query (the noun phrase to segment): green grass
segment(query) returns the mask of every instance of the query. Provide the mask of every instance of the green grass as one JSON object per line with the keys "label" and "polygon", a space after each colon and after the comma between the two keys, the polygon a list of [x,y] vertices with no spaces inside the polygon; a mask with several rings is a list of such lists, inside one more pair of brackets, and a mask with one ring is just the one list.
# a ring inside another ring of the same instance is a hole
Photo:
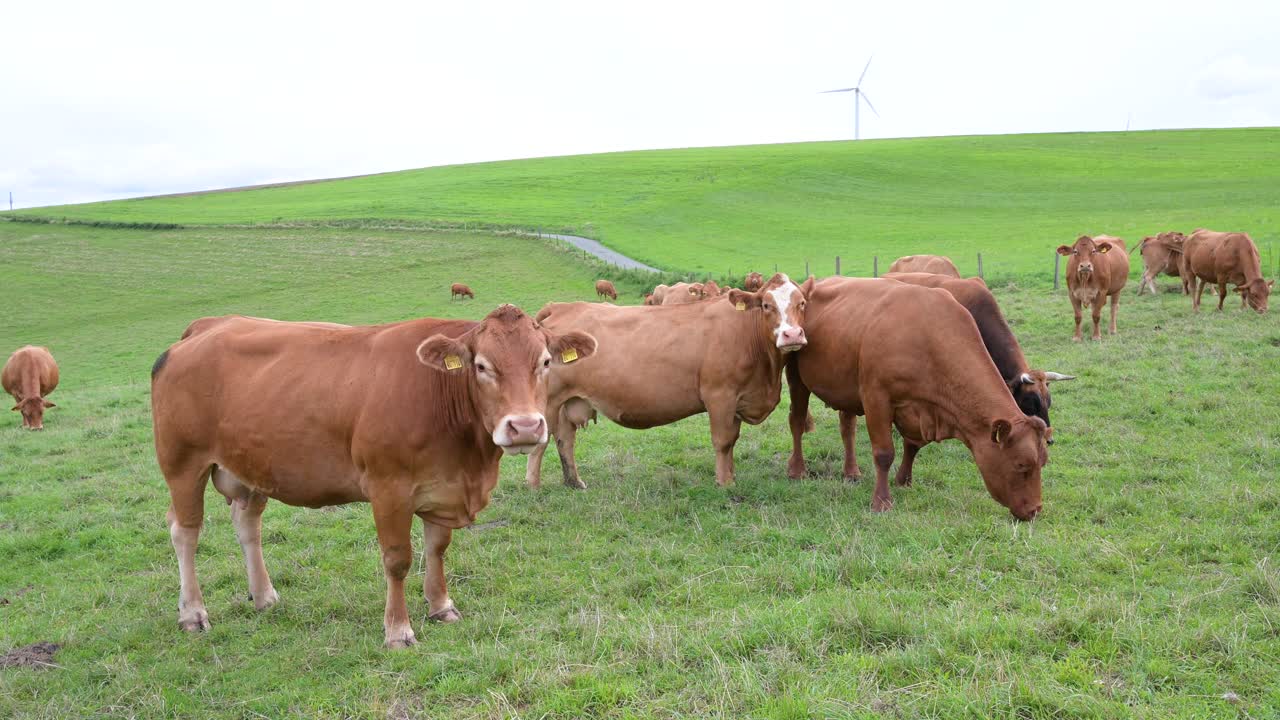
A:
{"label": "green grass", "polygon": [[820,274],[832,273],[835,255],[841,256],[845,274],[869,274],[876,255],[882,271],[899,255],[924,252],[948,253],[966,274],[977,273],[977,254],[982,252],[986,277],[1044,284],[1053,276],[1054,248],[1082,233],[1111,233],[1135,242],[1158,231],[1204,227],[1251,232],[1271,269],[1280,261],[1280,128],[879,140],[634,152],[439,167],[344,180],[248,191],[32,209],[17,214],[89,221],[207,224],[316,223],[454,225],[560,229],[594,237],[640,261],[667,269],[738,275],[748,268],[802,273],[806,260]]}
{"label": "green grass", "polygon": [[[308,511],[271,503],[265,517],[266,559],[284,603],[263,614],[253,612],[227,509],[211,489],[198,565],[214,629],[192,637],[176,629],[177,571],[163,519],[168,499],[151,450],[148,372],[152,360],[195,316],[228,312],[359,323],[428,315],[479,317],[503,300],[532,309],[551,299],[590,298],[593,273],[568,254],[542,242],[475,234],[357,229],[198,229],[154,231],[1,223],[0,348],[46,343],[60,360],[64,378],[43,433],[22,432],[15,413],[0,431],[0,599],[0,651],[43,640],[64,643],[51,670],[0,670],[0,717],[385,717],[1141,718],[1276,717],[1280,703],[1280,488],[1275,483],[1280,460],[1280,328],[1275,314],[1192,312],[1180,294],[1124,298],[1119,337],[1073,345],[1066,294],[1001,285],[997,294],[1033,365],[1081,376],[1055,386],[1056,444],[1045,472],[1045,516],[1021,525],[986,495],[968,452],[956,442],[926,447],[917,462],[915,487],[895,490],[896,507],[886,516],[869,512],[870,483],[843,484],[834,413],[816,407],[819,430],[806,439],[813,480],[787,481],[785,405],[760,427],[746,428],[738,447],[738,483],[727,491],[716,487],[705,416],[642,433],[601,422],[578,436],[585,492],[565,490],[550,456],[541,493],[523,487],[523,460],[504,460],[500,487],[480,520],[499,525],[458,532],[445,564],[463,623],[427,626],[422,597],[409,598],[421,644],[406,653],[381,650],[382,572],[368,506]],[[449,302],[446,287],[458,279],[477,288],[476,302]]]}

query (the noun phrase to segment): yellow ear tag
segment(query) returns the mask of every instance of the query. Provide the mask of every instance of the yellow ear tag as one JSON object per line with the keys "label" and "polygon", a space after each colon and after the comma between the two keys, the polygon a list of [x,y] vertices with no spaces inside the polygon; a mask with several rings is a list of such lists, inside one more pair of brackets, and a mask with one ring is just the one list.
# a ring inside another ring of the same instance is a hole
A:
{"label": "yellow ear tag", "polygon": [[746,311],[746,306],[745,302],[738,301],[735,306],[738,311]]}
{"label": "yellow ear tag", "polygon": [[1108,246],[1109,247],[1104,247],[1099,249],[1099,253],[1105,254],[1109,251],[1110,247]]}
{"label": "yellow ear tag", "polygon": [[449,370],[456,370],[462,368],[462,362],[460,357],[455,355],[447,355],[444,360],[445,367]]}
{"label": "yellow ear tag", "polygon": [[1000,435],[1000,431],[997,429],[994,434],[993,440],[998,445],[1001,441]]}
{"label": "yellow ear tag", "polygon": [[576,349],[572,348],[563,349],[561,356],[563,363],[570,363],[578,359],[578,355]]}

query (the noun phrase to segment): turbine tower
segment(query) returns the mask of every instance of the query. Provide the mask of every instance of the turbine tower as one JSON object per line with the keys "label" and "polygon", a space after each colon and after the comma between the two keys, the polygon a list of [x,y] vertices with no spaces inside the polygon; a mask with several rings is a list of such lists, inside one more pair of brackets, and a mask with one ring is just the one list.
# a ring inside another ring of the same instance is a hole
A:
{"label": "turbine tower", "polygon": [[853,87],[823,91],[819,94],[853,92],[855,100],[855,140],[860,139],[860,106],[862,102],[865,102],[874,114],[879,117],[878,113],[866,94],[860,87],[868,69],[872,58],[870,56],[858,80],[857,84]]}

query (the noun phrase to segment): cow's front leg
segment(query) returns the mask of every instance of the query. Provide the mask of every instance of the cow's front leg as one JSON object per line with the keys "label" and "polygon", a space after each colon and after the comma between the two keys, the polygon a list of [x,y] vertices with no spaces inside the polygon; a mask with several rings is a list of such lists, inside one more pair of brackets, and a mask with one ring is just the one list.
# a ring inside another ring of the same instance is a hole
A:
{"label": "cow's front leg", "polygon": [[856,455],[856,440],[857,414],[841,410],[839,414],[839,423],[842,442],[844,449],[843,476],[846,482],[860,482],[861,474]]}
{"label": "cow's front leg", "polygon": [[734,480],[734,464],[733,451],[740,432],[741,421],[736,414],[736,403],[729,400],[707,405],[710,419],[712,442],[716,457],[716,483],[722,487],[730,486]]}
{"label": "cow's front leg", "polygon": [[424,517],[424,595],[428,603],[428,619],[436,622],[451,623],[461,619],[461,615],[449,597],[444,570],[444,555],[451,541],[452,529],[429,523]]}
{"label": "cow's front leg", "polygon": [[863,404],[876,473],[876,480],[871,502],[871,509],[875,512],[884,512],[892,509],[893,503],[888,484],[888,476],[895,454],[891,431],[893,416],[892,405],[888,397],[870,393],[863,393]]}
{"label": "cow's front leg", "polygon": [[1081,327],[1082,319],[1082,306],[1080,300],[1072,294],[1070,298],[1074,315],[1074,327],[1073,342],[1078,342],[1082,341]]}
{"label": "cow's front leg", "polygon": [[1120,297],[1118,290],[1115,294],[1111,295],[1110,302],[1110,319],[1109,334],[1113,335],[1117,334],[1117,314],[1118,304]]}
{"label": "cow's front leg", "polygon": [[1092,333],[1091,338],[1096,341],[1101,340],[1100,323],[1102,308],[1106,302],[1106,295],[1099,293],[1092,302],[1090,306],[1091,312],[1092,328]]}
{"label": "cow's front leg", "polygon": [[808,424],[810,420],[809,402],[811,393],[799,376],[799,372],[792,359],[786,366],[786,377],[789,385],[790,405],[788,421],[793,443],[792,453],[788,461],[787,474],[790,479],[801,479],[808,473],[803,453],[803,434],[809,429]]}
{"label": "cow's front leg", "polygon": [[399,493],[382,493],[371,497],[374,519],[382,556],[387,585],[387,592],[384,616],[385,646],[389,648],[404,648],[415,644],[416,640],[410,621],[405,597],[404,580],[411,568],[413,555],[412,550],[411,533],[414,514],[410,498]]}

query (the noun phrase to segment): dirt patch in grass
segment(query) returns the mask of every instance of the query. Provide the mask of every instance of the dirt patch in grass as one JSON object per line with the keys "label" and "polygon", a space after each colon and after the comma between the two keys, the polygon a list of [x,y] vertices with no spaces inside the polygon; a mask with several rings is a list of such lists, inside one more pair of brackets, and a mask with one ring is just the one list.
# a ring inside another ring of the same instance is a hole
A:
{"label": "dirt patch in grass", "polygon": [[54,655],[61,648],[60,644],[48,642],[40,642],[27,646],[14,649],[0,657],[0,668],[23,667],[39,668],[43,669],[57,667],[53,662]]}

